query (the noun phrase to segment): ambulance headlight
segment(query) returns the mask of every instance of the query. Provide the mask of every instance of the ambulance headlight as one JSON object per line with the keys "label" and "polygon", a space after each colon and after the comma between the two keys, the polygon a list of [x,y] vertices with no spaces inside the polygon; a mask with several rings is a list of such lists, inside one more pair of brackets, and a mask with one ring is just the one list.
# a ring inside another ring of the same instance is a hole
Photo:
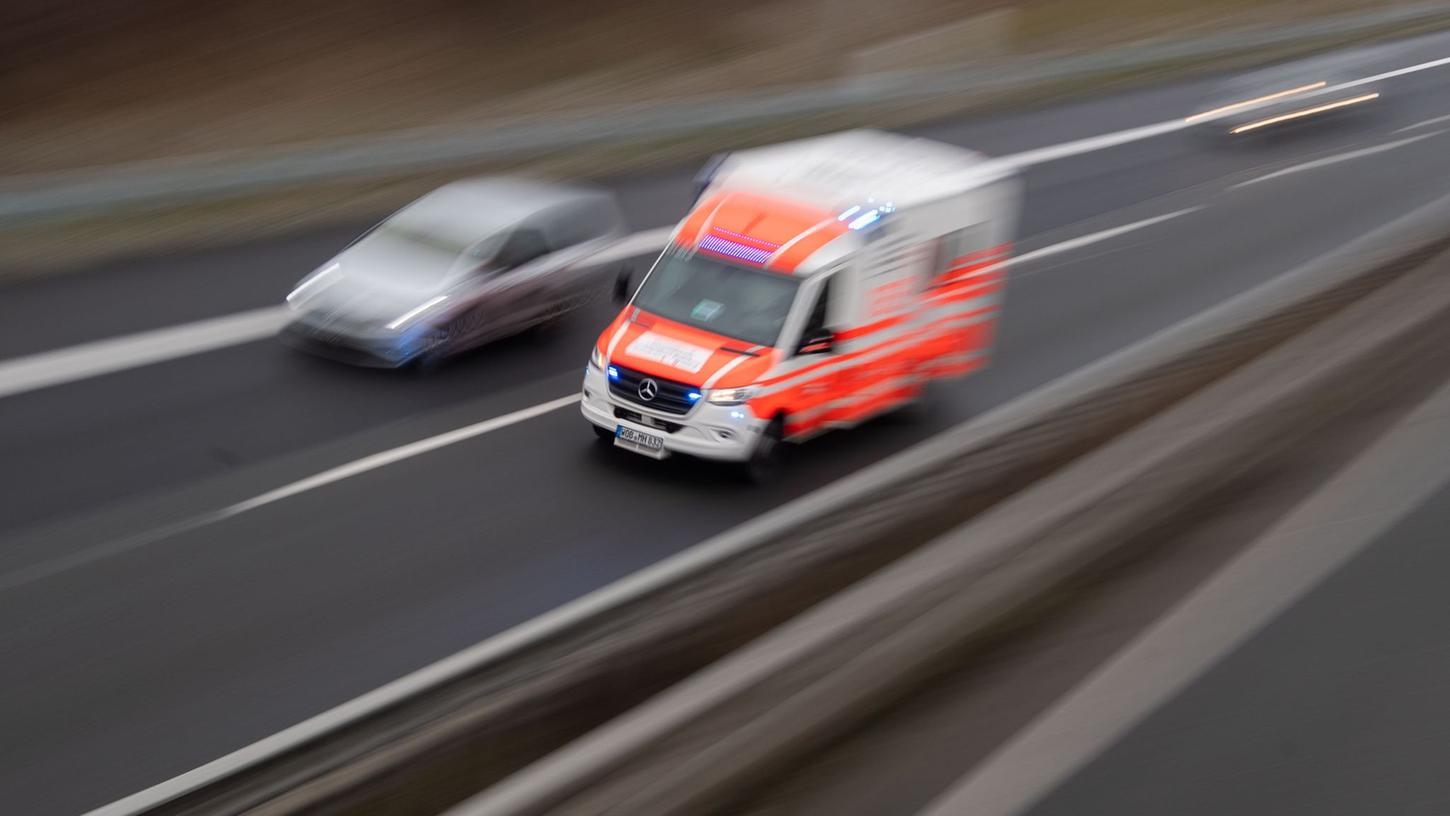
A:
{"label": "ambulance headlight", "polygon": [[718,405],[739,405],[748,401],[755,395],[756,389],[751,387],[743,387],[741,388],[713,389],[708,391],[706,398],[710,403]]}
{"label": "ambulance headlight", "polygon": [[594,369],[602,369],[604,366],[604,356],[597,346],[596,346],[591,349],[591,353],[589,363]]}

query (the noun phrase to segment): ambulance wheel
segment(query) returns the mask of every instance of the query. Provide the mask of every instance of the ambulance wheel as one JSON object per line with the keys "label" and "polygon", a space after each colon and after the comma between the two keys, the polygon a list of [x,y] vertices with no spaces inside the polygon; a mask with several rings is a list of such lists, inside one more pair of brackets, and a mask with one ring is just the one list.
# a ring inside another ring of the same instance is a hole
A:
{"label": "ambulance wheel", "polygon": [[615,437],[615,433],[613,431],[591,423],[590,427],[593,431],[597,439],[601,442],[605,442],[612,443]]}
{"label": "ambulance wheel", "polygon": [[784,418],[778,415],[767,426],[762,433],[749,460],[742,464],[742,475],[750,484],[762,484],[771,480],[778,471],[781,462],[784,433]]}

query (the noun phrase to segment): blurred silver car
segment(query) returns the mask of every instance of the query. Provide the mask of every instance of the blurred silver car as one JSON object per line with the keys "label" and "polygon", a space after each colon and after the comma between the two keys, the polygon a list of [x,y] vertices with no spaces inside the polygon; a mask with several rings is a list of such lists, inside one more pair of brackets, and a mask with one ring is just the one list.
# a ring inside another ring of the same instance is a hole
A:
{"label": "blurred silver car", "polygon": [[452,183],[432,192],[381,222],[301,281],[286,299],[295,315],[283,331],[284,338],[302,348],[355,364],[392,367],[435,362],[455,353],[555,320],[592,296],[604,271],[591,264],[593,256],[622,237],[622,221],[614,198],[604,191],[511,178],[478,178]]}
{"label": "blurred silver car", "polygon": [[1213,137],[1240,137],[1266,134],[1366,109],[1380,98],[1381,90],[1378,85],[1359,81],[1352,66],[1316,62],[1285,68],[1268,69],[1237,77],[1222,84],[1200,110],[1185,119],[1202,135]]}

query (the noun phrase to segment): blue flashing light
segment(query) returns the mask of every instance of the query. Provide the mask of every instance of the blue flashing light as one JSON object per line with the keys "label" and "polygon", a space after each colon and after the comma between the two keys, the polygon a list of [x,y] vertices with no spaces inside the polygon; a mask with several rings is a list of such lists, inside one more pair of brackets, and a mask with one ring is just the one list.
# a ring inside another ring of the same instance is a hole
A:
{"label": "blue flashing light", "polygon": [[702,395],[699,391],[691,391],[686,394],[688,400],[693,403],[701,399]]}
{"label": "blue flashing light", "polygon": [[838,217],[838,221],[845,221],[850,218],[861,210],[861,205],[855,205],[841,213]]}
{"label": "blue flashing light", "polygon": [[609,380],[614,381],[618,380],[620,376],[618,368],[612,365],[609,365],[607,371]]}
{"label": "blue flashing light", "polygon": [[879,220],[882,214],[882,210],[878,208],[870,210],[851,221],[848,225],[849,229],[854,230],[859,230]]}

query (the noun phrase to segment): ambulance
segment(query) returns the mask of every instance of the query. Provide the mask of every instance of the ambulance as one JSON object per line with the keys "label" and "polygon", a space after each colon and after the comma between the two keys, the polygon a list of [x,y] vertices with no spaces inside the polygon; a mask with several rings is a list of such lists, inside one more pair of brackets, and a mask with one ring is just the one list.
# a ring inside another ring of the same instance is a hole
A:
{"label": "ambulance", "polygon": [[989,364],[1021,197],[1021,183],[1011,167],[962,148],[886,132],[858,130],[732,153],[714,163],[694,205],[633,293],[626,282],[617,293],[626,305],[595,343],[584,377],[581,409],[598,436],[616,447],[657,459],[676,454],[741,464],[752,479],[767,476],[783,442],[797,442],[825,431],[853,426],[919,398],[930,381],[964,376]]}

